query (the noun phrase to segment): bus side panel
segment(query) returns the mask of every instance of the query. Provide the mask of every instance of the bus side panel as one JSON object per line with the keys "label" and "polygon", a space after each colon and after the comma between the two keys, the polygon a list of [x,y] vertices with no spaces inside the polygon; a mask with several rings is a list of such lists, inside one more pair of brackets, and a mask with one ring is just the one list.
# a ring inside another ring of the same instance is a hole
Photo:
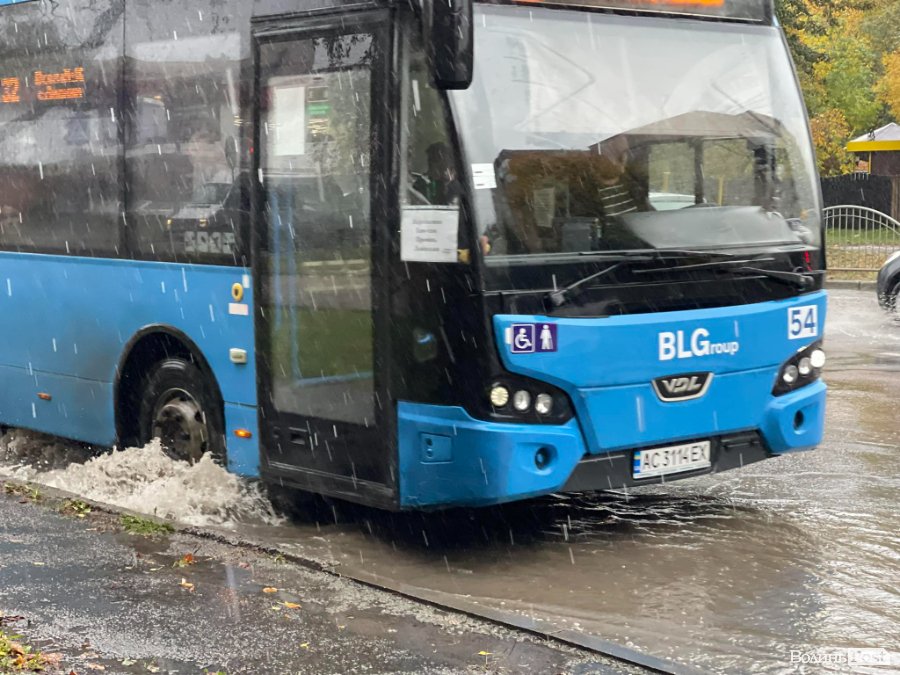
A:
{"label": "bus side panel", "polygon": [[[0,350],[0,368],[5,384],[0,390],[0,421],[107,446],[115,441],[113,390],[117,369],[127,346],[142,329],[153,326],[167,327],[183,334],[198,347],[214,374],[226,405],[226,423],[229,433],[228,460],[245,473],[255,474],[258,468],[253,312],[253,293],[247,268],[111,260],[2,252],[0,256],[0,310],[7,319],[6,337]],[[229,352],[233,347],[247,351],[247,364],[231,363]],[[231,431],[242,426],[254,432],[253,439],[238,440]],[[243,298],[237,303],[231,295],[235,283],[243,288]],[[50,401],[38,398],[37,393],[50,394]]]}
{"label": "bus side panel", "polygon": [[[74,436],[76,430],[83,430],[78,440],[104,445],[112,445],[115,426],[112,390],[112,384],[3,365],[0,370],[0,421],[5,425],[34,429],[47,433],[63,436]],[[50,396],[49,401],[38,396]],[[108,435],[111,428],[113,436]]]}

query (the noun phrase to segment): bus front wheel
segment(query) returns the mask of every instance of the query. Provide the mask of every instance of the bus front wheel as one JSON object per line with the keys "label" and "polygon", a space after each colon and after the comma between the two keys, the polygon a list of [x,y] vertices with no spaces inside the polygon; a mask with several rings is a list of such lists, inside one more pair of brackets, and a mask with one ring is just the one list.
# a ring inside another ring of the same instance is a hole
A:
{"label": "bus front wheel", "polygon": [[206,453],[210,453],[216,461],[222,462],[224,457],[224,414],[217,404],[212,385],[195,364],[183,358],[167,358],[156,365],[145,379],[140,406],[139,421],[140,440],[143,445],[155,438],[159,438],[164,451],[174,459],[195,463]]}

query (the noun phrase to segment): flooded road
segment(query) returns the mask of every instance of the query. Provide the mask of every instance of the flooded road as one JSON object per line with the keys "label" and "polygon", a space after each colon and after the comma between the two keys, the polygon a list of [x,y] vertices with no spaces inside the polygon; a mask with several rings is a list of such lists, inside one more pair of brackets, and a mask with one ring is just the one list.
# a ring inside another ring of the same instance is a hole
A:
{"label": "flooded road", "polygon": [[[900,652],[900,519],[900,324],[880,311],[871,292],[832,290],[826,341],[829,394],[825,442],[817,451],[765,461],[741,470],[617,494],[554,497],[496,508],[435,514],[388,514],[357,507],[323,507],[305,522],[277,523],[250,487],[229,487],[235,498],[230,513],[204,513],[203,499],[214,500],[215,489],[173,518],[206,517],[209,524],[222,524],[350,573],[356,570],[506,612],[547,620],[561,629],[576,629],[661,657],[716,672],[793,672],[800,666],[791,662],[792,651],[810,658],[847,648],[883,648]],[[122,475],[95,493],[89,476],[68,486],[100,501]],[[67,472],[86,470],[73,467],[49,473],[64,488]],[[146,510],[157,510],[166,504],[153,505],[153,489],[141,497]],[[808,666],[810,673],[826,668],[822,664]]]}

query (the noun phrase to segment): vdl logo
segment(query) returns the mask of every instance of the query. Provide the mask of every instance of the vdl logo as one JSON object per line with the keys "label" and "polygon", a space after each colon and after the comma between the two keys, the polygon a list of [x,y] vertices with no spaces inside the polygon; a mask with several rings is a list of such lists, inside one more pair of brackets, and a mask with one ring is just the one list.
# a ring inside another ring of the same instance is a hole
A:
{"label": "vdl logo", "polygon": [[673,376],[661,377],[653,380],[652,384],[659,398],[663,401],[680,401],[698,398],[703,396],[709,387],[713,374],[709,372],[699,372]]}
{"label": "vdl logo", "polygon": [[681,359],[723,354],[732,356],[738,353],[741,344],[736,340],[725,342],[712,342],[708,339],[710,334],[706,328],[696,328],[688,339],[684,331],[680,330],[672,332],[662,332],[658,333],[659,361],[668,361],[676,358]]}

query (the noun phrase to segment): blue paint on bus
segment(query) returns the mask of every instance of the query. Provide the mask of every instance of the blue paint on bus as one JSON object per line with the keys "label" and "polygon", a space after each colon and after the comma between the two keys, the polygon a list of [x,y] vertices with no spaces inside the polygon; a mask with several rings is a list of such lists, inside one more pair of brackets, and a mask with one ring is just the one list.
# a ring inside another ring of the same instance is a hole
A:
{"label": "blue paint on bus", "polygon": [[[248,268],[194,265],[1,252],[0,257],[0,311],[7,320],[0,360],[0,418],[4,423],[105,446],[116,443],[114,392],[117,370],[128,344],[141,330],[151,326],[168,327],[185,335],[196,345],[211,368],[225,404],[228,461],[230,470],[249,476],[259,475],[255,358],[240,366],[230,361],[229,348],[239,348],[254,354],[253,295]],[[246,315],[230,313],[232,285],[247,282],[243,302],[247,307]],[[237,439],[233,432],[240,427],[254,432],[251,439]],[[38,399],[38,392],[52,395],[50,400]]]}
{"label": "blue paint on bus", "polygon": [[[826,295],[823,291],[784,300],[742,306],[603,318],[550,319],[531,315],[495,315],[495,335],[504,366],[511,372],[554,384],[570,396],[576,416],[564,425],[514,424],[474,420],[460,408],[399,403],[400,502],[403,507],[494,503],[553,492],[563,487],[579,460],[587,456],[757,430],[770,454],[812,449],[822,440],[826,387],[820,380],[778,397],[771,393],[782,364],[799,350],[821,339],[821,328],[825,321]],[[705,395],[691,400],[663,402],[653,389],[652,379],[691,372],[712,372],[712,380]],[[555,323],[559,349],[553,352],[513,353],[512,325]],[[791,340],[789,323],[792,309],[816,307],[815,335]],[[449,461],[434,463],[424,456],[422,442],[430,435],[450,438]],[[535,450],[550,446],[555,457],[545,470],[535,469]]]}
{"label": "blue paint on bus", "polygon": [[[578,422],[575,418],[563,425],[503,424],[474,419],[461,407],[421,404],[402,401],[398,403],[400,474],[400,506],[410,508],[454,504],[474,506],[493,504],[547,494],[561,488],[587,449]],[[427,455],[427,440],[435,437],[449,440],[451,457],[449,461],[430,461]],[[547,468],[539,469],[534,462],[535,452],[546,447],[554,456]]]}

